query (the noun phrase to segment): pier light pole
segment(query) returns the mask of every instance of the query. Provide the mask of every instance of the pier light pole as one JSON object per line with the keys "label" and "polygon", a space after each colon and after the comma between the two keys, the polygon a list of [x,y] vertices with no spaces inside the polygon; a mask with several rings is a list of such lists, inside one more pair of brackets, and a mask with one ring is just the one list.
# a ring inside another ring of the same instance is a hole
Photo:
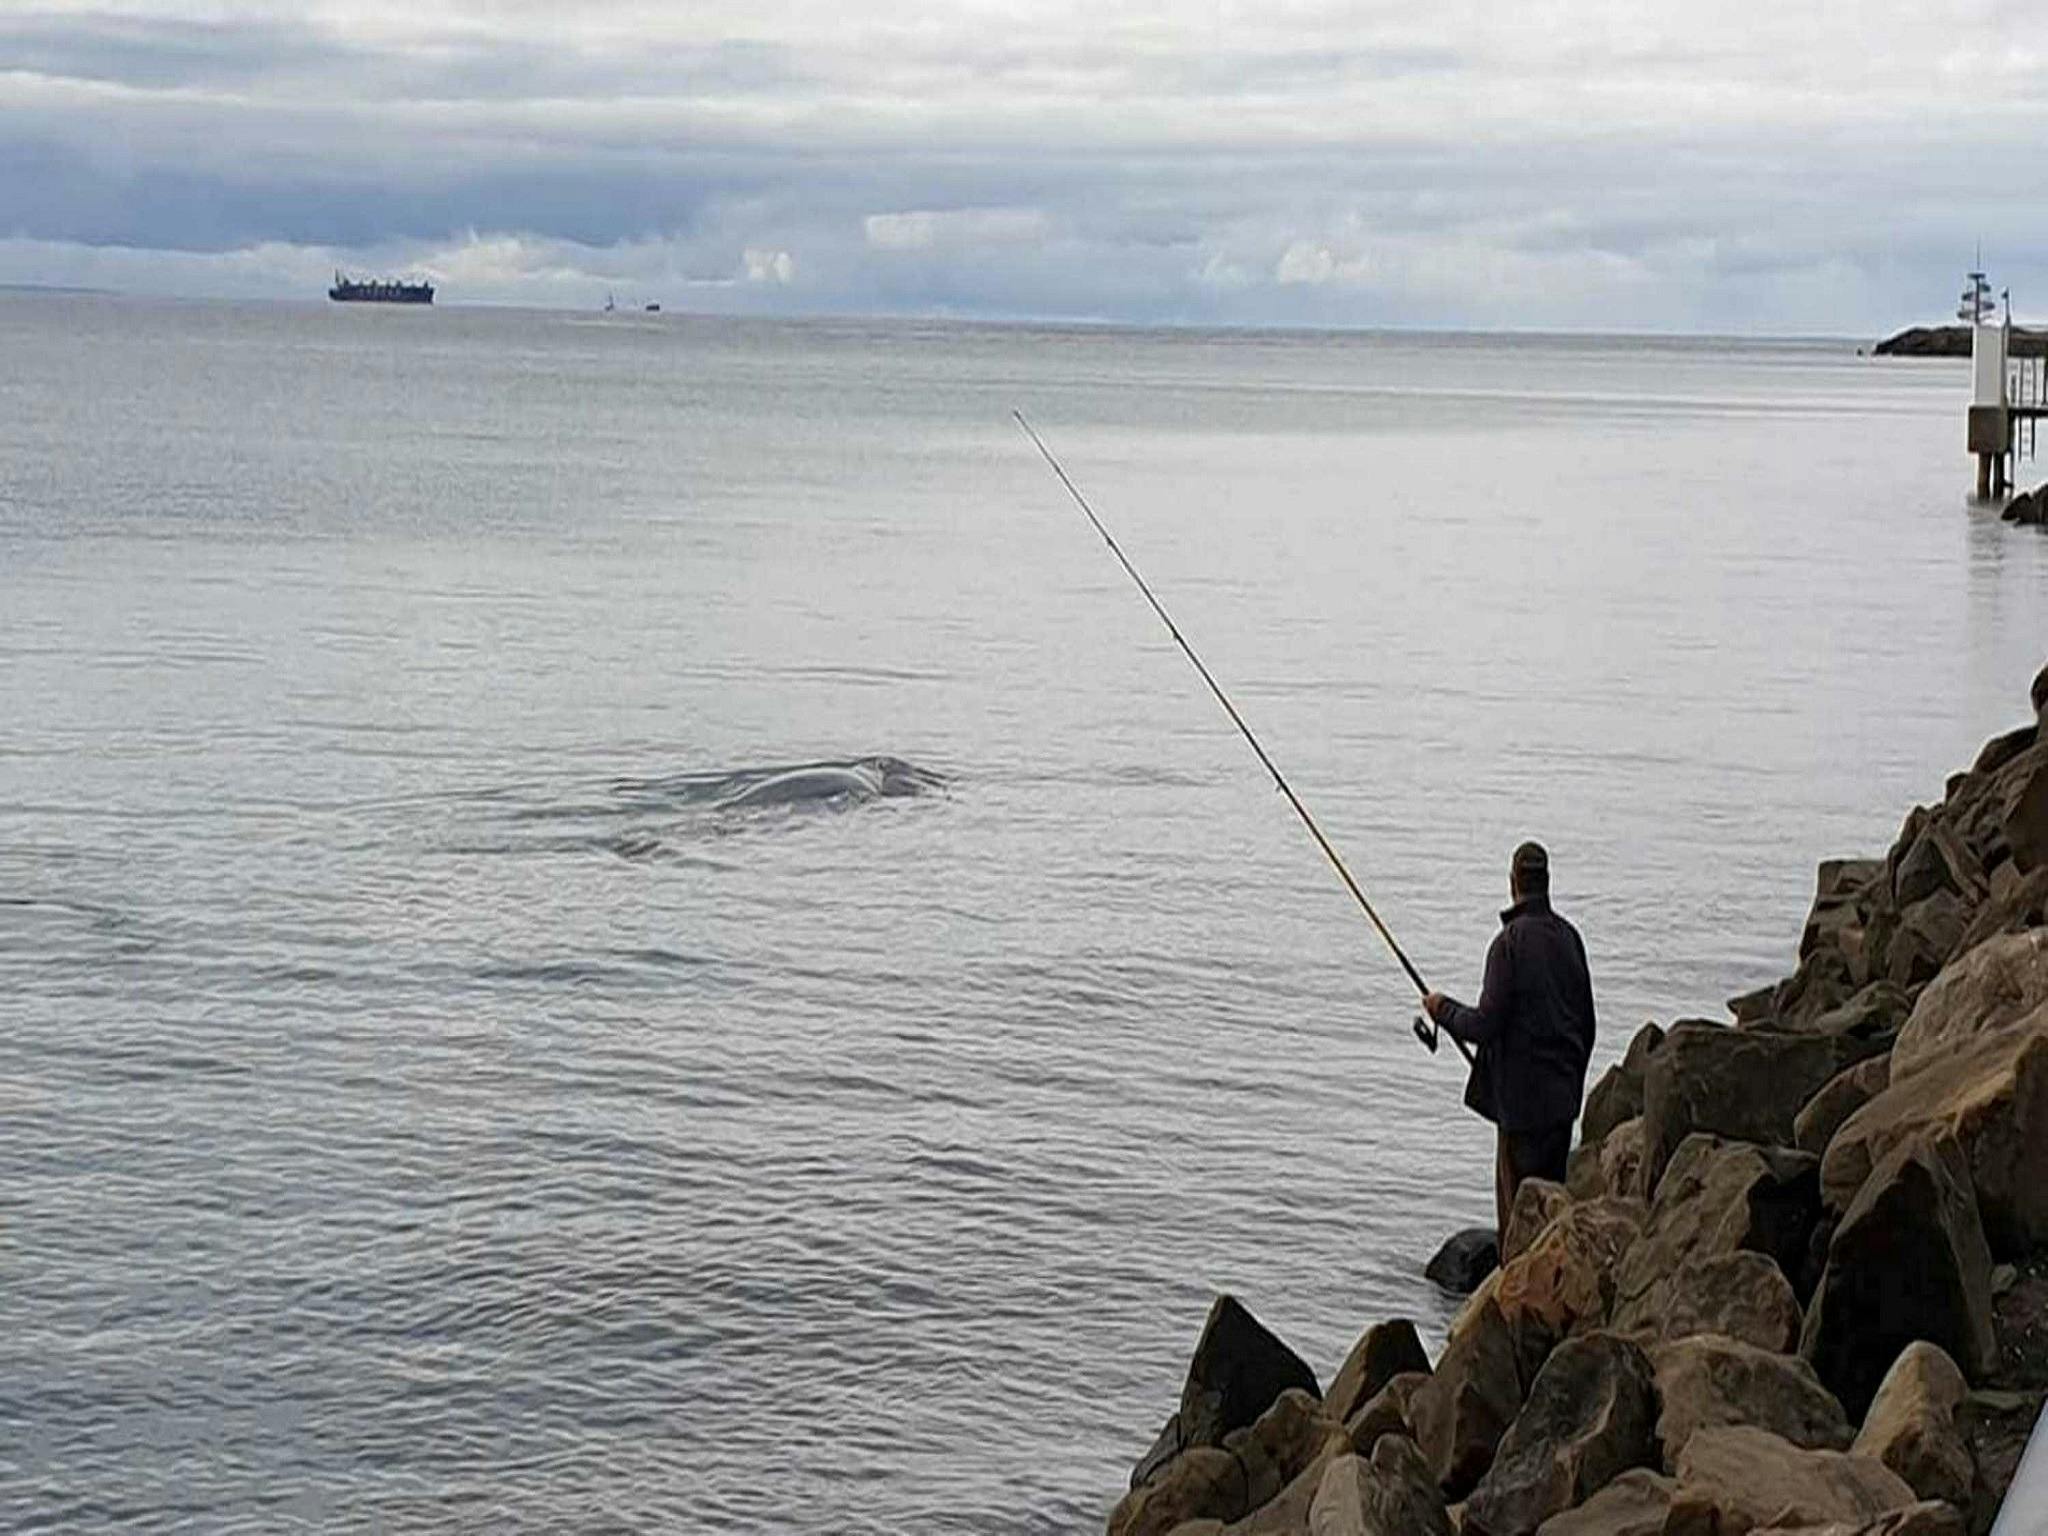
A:
{"label": "pier light pole", "polygon": [[2005,494],[2011,424],[2007,391],[2008,322],[1998,321],[1985,272],[1969,272],[1958,317],[1971,323],[1973,392],[1968,417],[1968,447],[1977,459],[1976,496],[1981,500]]}

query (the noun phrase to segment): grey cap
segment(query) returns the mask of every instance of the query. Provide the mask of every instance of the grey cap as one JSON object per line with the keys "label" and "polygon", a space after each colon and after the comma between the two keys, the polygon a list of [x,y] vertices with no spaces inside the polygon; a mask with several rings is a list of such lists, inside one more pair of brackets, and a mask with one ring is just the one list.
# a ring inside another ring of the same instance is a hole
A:
{"label": "grey cap", "polygon": [[1511,877],[1517,889],[1532,891],[1547,891],[1549,880],[1549,868],[1547,852],[1542,845],[1533,841],[1526,841],[1516,848],[1511,859]]}

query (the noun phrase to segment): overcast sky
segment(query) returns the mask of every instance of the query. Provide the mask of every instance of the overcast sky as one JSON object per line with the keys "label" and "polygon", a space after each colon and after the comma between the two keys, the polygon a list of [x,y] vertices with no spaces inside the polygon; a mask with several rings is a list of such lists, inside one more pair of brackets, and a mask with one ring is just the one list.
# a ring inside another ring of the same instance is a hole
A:
{"label": "overcast sky", "polygon": [[195,294],[316,295],[333,267],[432,273],[448,300],[594,305],[604,298],[726,312],[901,312],[1146,321],[1870,333],[1948,315],[1975,241],[2025,313],[2048,316],[2048,7],[2037,1],[1426,0],[1185,5],[935,0],[581,0],[29,1],[0,4],[0,279]]}

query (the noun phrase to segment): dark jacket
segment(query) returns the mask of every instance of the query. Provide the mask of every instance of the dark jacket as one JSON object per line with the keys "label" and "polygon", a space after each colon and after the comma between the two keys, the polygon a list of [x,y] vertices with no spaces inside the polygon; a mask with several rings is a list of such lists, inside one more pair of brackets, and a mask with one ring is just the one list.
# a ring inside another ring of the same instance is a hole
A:
{"label": "dark jacket", "polygon": [[1547,896],[1529,897],[1502,913],[1502,928],[1489,947],[1481,996],[1476,1008],[1445,999],[1438,1021],[1451,1034],[1478,1048],[1465,1098],[1468,1107],[1510,1132],[1569,1125],[1579,1113],[1595,1029],[1594,1003],[1584,945],[1574,926],[1552,911]]}

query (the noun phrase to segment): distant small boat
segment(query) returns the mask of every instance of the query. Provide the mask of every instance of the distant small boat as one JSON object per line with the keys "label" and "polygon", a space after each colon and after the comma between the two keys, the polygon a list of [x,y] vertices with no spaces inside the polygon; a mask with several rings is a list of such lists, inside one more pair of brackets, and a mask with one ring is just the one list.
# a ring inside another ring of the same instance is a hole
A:
{"label": "distant small boat", "polygon": [[395,280],[348,278],[337,269],[333,286],[328,291],[329,299],[338,302],[354,302],[431,305],[436,289],[427,281],[410,282]]}
{"label": "distant small boat", "polygon": [[657,302],[650,302],[645,305],[645,311],[651,313],[659,313],[661,310],[661,305]]}

